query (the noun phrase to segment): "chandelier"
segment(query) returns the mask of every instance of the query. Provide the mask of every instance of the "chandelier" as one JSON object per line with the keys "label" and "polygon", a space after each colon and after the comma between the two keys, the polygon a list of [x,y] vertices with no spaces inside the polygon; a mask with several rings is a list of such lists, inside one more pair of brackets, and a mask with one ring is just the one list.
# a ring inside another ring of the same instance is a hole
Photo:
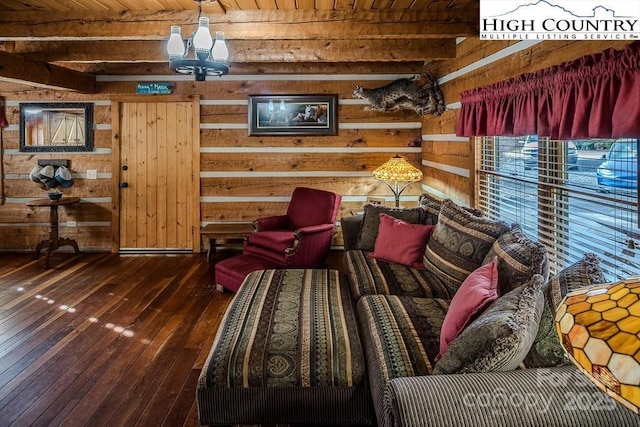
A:
{"label": "chandelier", "polygon": [[[182,38],[180,26],[171,26],[171,33],[167,45],[167,51],[169,58],[169,65],[171,70],[177,73],[190,75],[194,75],[196,81],[204,81],[207,76],[221,76],[227,74],[229,70],[227,65],[228,51],[222,30],[216,32],[215,44],[209,29],[209,18],[201,16],[201,0],[198,0],[198,27],[196,31],[187,41],[186,48]],[[193,47],[194,58],[188,58],[190,48]]]}

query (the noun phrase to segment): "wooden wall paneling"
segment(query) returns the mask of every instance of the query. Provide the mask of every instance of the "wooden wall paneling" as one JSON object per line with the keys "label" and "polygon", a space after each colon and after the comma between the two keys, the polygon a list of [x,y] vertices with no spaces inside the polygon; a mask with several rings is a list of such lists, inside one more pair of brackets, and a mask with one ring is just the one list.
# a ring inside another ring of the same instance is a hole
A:
{"label": "wooden wall paneling", "polygon": [[[211,196],[226,197],[234,196],[239,197],[290,196],[295,188],[299,186],[321,189],[338,193],[344,196],[359,196],[370,195],[383,196],[392,194],[386,185],[375,179],[367,172],[366,176],[358,177],[347,176],[325,177],[278,177],[278,179],[265,179],[261,177],[235,177],[201,178],[201,189],[203,197]],[[414,195],[419,194],[419,190],[415,190],[413,185],[406,189],[403,195]]]}
{"label": "wooden wall paneling", "polygon": [[[168,118],[166,128],[156,135],[157,147],[157,164],[159,169],[157,172],[157,179],[155,184],[157,189],[157,206],[168,206],[168,198],[174,196],[169,192],[176,190],[168,188],[168,171],[169,163],[173,161],[168,155],[169,152],[166,147],[174,137],[175,129],[170,128],[170,123],[169,114],[167,110],[170,104],[157,104],[158,114]],[[164,232],[164,228],[167,223],[167,209],[163,208],[155,210],[155,222],[162,227],[162,231],[158,233],[157,243],[159,247],[168,247],[168,234]]]}
{"label": "wooden wall paneling", "polygon": [[[167,184],[166,222],[167,228],[166,232],[167,238],[167,247],[171,247],[177,243],[177,215],[178,191],[181,191],[178,186],[176,179],[176,163],[177,159],[172,159],[167,156],[167,164],[166,168]],[[176,153],[178,148],[176,114],[176,104],[167,104],[167,153]]]}
{"label": "wooden wall paneling", "polygon": [[[202,222],[251,222],[257,218],[262,217],[276,215],[283,215],[286,211],[289,202],[241,202],[234,201],[230,202],[208,203],[201,203]],[[349,202],[342,201],[338,215],[338,219],[362,211],[363,207],[363,201]],[[390,193],[383,196],[388,196],[387,206],[394,206],[393,195]],[[401,202],[402,206],[414,207],[418,203],[414,202],[409,203]],[[413,184],[414,187],[419,188],[419,184]],[[415,198],[417,201],[417,194]]]}
{"label": "wooden wall paneling", "polygon": [[343,147],[364,148],[381,148],[396,147],[400,148],[415,147],[420,147],[421,129],[343,129],[339,128],[337,136],[317,136],[313,137],[293,136],[254,136],[248,137],[248,129],[200,129],[201,147],[293,147],[302,148],[306,147],[337,148]]}
{"label": "wooden wall paneling", "polygon": [[120,147],[121,132],[120,125],[120,111],[122,104],[118,101],[113,101],[111,107],[111,145],[112,149],[111,172],[112,176],[111,183],[112,205],[111,206],[111,227],[112,231],[111,252],[116,254],[119,250],[120,236],[120,217],[121,213],[120,208],[120,187],[119,189],[121,163],[120,161],[122,153]]}
{"label": "wooden wall paneling", "polygon": [[187,244],[192,245],[191,232],[191,228],[185,229],[190,223],[187,216],[190,212],[189,208],[190,204],[192,189],[190,183],[185,180],[185,176],[179,170],[191,169],[191,141],[189,137],[192,129],[191,124],[184,121],[185,113],[180,111],[185,108],[181,103],[176,106],[178,111],[176,115],[178,119],[176,126],[176,137],[177,155],[176,173],[177,177],[175,190],[177,198],[176,206],[181,206],[183,209],[177,209],[176,224],[177,228],[176,239],[177,247],[185,247]]}
{"label": "wooden wall paneling", "polygon": [[466,205],[470,205],[470,195],[468,191],[469,185],[469,178],[436,169],[431,169],[428,177],[422,182],[427,186],[452,198],[462,202]]}
{"label": "wooden wall paneling", "polygon": [[428,69],[435,77],[440,78],[464,67],[475,63],[499,51],[519,42],[518,40],[513,41],[491,40],[483,40],[478,37],[469,37],[457,45],[456,59],[450,61],[444,60],[433,61],[429,64]]}
{"label": "wooden wall paneling", "polygon": [[[293,79],[280,78],[269,80],[267,76],[253,76],[249,75],[243,80],[218,80],[208,81],[204,84],[196,84],[196,82],[176,81],[172,96],[193,96],[198,95],[202,99],[229,100],[247,100],[248,95],[272,95],[276,97],[280,94],[338,94],[341,99],[353,99],[352,93],[357,85],[367,88],[375,88],[385,86],[390,81],[380,80],[367,80],[364,74],[362,79],[346,80],[340,80],[333,78],[325,80],[316,80],[312,77],[303,79]],[[100,96],[105,97],[112,95],[116,97],[126,94],[135,94],[136,81],[102,81],[97,84],[100,89]]]}
{"label": "wooden wall paneling", "polygon": [[428,116],[423,120],[422,133],[426,135],[446,134],[455,135],[460,109],[451,109],[446,111],[440,116]]}
{"label": "wooden wall paneling", "polygon": [[[357,122],[360,123],[374,123],[382,121],[387,122],[403,122],[412,121],[417,122],[422,119],[410,110],[401,110],[397,112],[381,114],[375,111],[366,111],[365,108],[368,104],[339,104],[338,111],[338,116],[341,123]],[[207,104],[203,105],[201,109],[201,123],[229,123],[246,124],[248,119],[247,116],[248,105],[243,103],[249,97],[237,101],[243,105],[230,104],[213,105]],[[278,95],[273,95],[274,100],[278,100]],[[351,98],[350,94],[347,99]]]}
{"label": "wooden wall paneling", "polygon": [[424,141],[422,153],[423,155],[423,160],[426,160],[460,168],[467,169],[469,166],[469,160],[471,152],[471,148],[469,143],[465,142],[428,141]]}
{"label": "wooden wall paneling", "polygon": [[[231,153],[202,153],[201,170],[222,171],[242,171],[246,172],[261,171],[372,171],[394,155],[389,153],[368,152],[362,153],[344,153],[337,155],[332,155],[329,162],[327,156],[321,153],[305,153],[300,154],[290,153],[245,153],[241,156]],[[420,165],[420,153],[406,153],[402,156],[415,165]]]}
{"label": "wooden wall paneling", "polygon": [[199,97],[194,97],[192,104],[191,122],[192,128],[189,137],[191,141],[192,152],[189,154],[191,162],[190,168],[192,172],[189,184],[192,196],[189,202],[192,217],[191,221],[192,229],[192,246],[194,251],[201,251],[200,220],[201,218],[200,209],[201,183],[200,178],[200,134],[201,112]]}
{"label": "wooden wall paneling", "polygon": [[[94,131],[94,149],[111,149],[111,129],[98,129]],[[111,124],[109,121],[109,127]]]}
{"label": "wooden wall paneling", "polygon": [[36,164],[38,159],[68,159],[70,162],[70,171],[73,173],[86,173],[86,169],[97,169],[99,173],[111,171],[111,154],[94,154],[90,153],[84,154],[70,154],[66,153],[46,154],[35,154],[31,153],[25,154],[20,154],[13,154],[5,155],[5,173],[18,174],[28,174]]}
{"label": "wooden wall paneling", "polygon": [[158,111],[158,105],[153,102],[144,105],[145,110],[144,137],[146,157],[144,155],[145,167],[144,173],[146,181],[144,186],[146,207],[145,206],[146,217],[142,226],[144,230],[145,247],[150,248],[155,248],[158,242],[158,212],[162,209],[158,202],[158,181],[157,177],[162,167],[156,163],[158,156],[158,138],[161,133],[166,135],[163,128],[157,133],[155,127],[155,118],[167,117]]}
{"label": "wooden wall paneling", "polygon": [[10,130],[10,128],[5,128],[2,130],[3,134],[3,143],[4,149],[18,149],[19,145],[19,130]]}
{"label": "wooden wall paneling", "polygon": [[[86,202],[81,200],[80,204],[69,206],[64,206],[64,208],[59,208],[58,212],[60,221],[63,222],[70,220],[81,222],[109,221],[109,203],[104,203]],[[49,223],[49,212],[47,209],[27,207],[24,202],[14,202],[12,201],[3,207],[2,214],[3,223],[15,223],[38,222]]]}
{"label": "wooden wall paneling", "polygon": [[[135,137],[137,132],[135,127],[136,121],[130,118],[135,117],[137,104],[122,102],[119,123],[121,136],[120,141],[120,166],[128,166],[136,164],[135,151],[131,144],[126,143]],[[120,216],[116,220],[120,222],[120,233],[118,250],[124,245],[123,236],[128,236],[131,244],[135,246],[137,239],[137,230],[136,225],[135,210],[131,208],[129,200],[132,196],[130,188],[119,188]],[[119,174],[121,183],[130,181],[131,168],[126,171],[120,171]],[[129,117],[131,120],[123,120],[124,117]],[[133,191],[137,191],[134,187]]]}

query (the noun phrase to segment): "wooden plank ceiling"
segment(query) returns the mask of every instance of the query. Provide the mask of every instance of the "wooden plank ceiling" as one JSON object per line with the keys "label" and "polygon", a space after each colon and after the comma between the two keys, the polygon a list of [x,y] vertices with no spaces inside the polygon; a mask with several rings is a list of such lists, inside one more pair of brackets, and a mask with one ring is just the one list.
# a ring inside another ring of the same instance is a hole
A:
{"label": "wooden plank ceiling", "polygon": [[[202,14],[209,17],[211,31],[224,31],[230,53],[230,68],[234,74],[265,72],[274,73],[295,73],[344,72],[357,65],[360,72],[416,69],[428,61],[455,58],[456,38],[478,34],[479,0],[202,0]],[[169,74],[165,47],[171,25],[180,25],[185,39],[196,29],[198,2],[188,0],[0,0],[0,80],[17,81],[22,83],[57,87],[88,93],[96,91],[95,74]]]}

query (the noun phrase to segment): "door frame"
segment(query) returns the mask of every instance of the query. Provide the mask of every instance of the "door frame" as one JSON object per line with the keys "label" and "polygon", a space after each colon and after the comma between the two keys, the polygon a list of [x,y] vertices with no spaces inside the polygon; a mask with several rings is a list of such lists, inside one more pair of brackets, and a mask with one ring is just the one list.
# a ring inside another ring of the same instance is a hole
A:
{"label": "door frame", "polygon": [[193,253],[199,253],[201,249],[200,226],[201,213],[200,208],[200,97],[196,95],[154,95],[150,96],[128,96],[112,98],[111,102],[112,154],[112,222],[111,226],[112,232],[112,253],[118,253],[120,248],[120,197],[121,191],[119,187],[121,166],[120,149],[121,145],[120,136],[120,108],[122,103],[169,102],[192,102],[193,108],[193,118],[192,164],[192,198],[191,202],[193,243]]}

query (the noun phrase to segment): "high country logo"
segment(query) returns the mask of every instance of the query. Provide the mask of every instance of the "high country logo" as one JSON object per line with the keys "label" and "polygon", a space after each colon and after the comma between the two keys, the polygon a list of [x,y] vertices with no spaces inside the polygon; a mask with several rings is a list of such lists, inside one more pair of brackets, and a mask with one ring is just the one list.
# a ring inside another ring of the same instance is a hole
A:
{"label": "high country logo", "polygon": [[534,2],[528,1],[480,0],[480,38],[489,40],[516,39],[554,39],[611,40],[640,39],[640,0],[539,0]]}

